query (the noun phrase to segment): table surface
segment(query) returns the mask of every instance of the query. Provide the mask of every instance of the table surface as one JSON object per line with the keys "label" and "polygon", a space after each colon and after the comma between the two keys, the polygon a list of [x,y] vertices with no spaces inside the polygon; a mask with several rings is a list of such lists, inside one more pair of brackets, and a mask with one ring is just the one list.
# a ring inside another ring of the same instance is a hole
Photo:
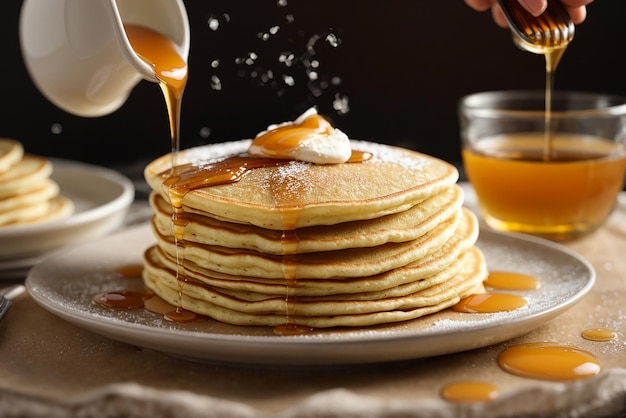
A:
{"label": "table surface", "polygon": [[[500,417],[521,416],[582,416],[589,417],[626,416],[626,330],[625,326],[626,274],[626,196],[620,196],[620,203],[605,225],[590,235],[565,245],[587,259],[597,271],[597,281],[589,294],[567,311],[526,335],[504,343],[466,352],[432,358],[380,364],[314,367],[270,367],[199,363],[118,342],[77,327],[57,317],[38,306],[28,294],[20,295],[0,324],[0,416],[52,417],[60,416],[145,416],[230,417],[365,416],[449,417],[460,416]],[[574,346],[593,353],[604,367],[598,376],[573,382],[548,382],[514,376],[504,372],[496,364],[497,355],[510,343],[550,341]],[[439,394],[443,385],[463,380],[478,380],[494,384],[501,390],[498,399],[485,403],[454,403],[443,400]],[[591,342],[580,337],[586,328],[612,328],[619,336],[608,342]],[[468,189],[467,205],[472,206],[471,190]],[[139,202],[135,210],[145,210],[145,202]],[[11,284],[5,280],[0,287]]]}

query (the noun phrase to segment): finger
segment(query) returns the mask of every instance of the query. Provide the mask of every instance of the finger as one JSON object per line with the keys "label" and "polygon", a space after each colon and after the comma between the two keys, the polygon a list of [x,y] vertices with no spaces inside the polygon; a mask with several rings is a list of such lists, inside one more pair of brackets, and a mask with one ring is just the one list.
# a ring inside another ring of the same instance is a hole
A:
{"label": "finger", "polygon": [[538,16],[544,12],[547,7],[547,0],[519,0],[523,7],[533,15]]}
{"label": "finger", "polygon": [[593,2],[593,0],[561,0],[563,4],[569,7],[574,8],[586,6]]}
{"label": "finger", "polygon": [[496,23],[499,26],[503,28],[508,28],[509,26],[504,14],[504,13],[498,4],[494,4],[492,8],[492,13],[493,19]]}
{"label": "finger", "polygon": [[593,0],[562,0],[563,4],[565,5],[569,12],[573,22],[576,24],[582,23],[586,19],[587,13],[586,6],[593,2]]}
{"label": "finger", "polygon": [[579,24],[583,22],[586,18],[587,12],[585,7],[577,7],[573,8],[569,7],[566,7],[574,24]]}
{"label": "finger", "polygon": [[470,7],[478,11],[485,11],[489,9],[494,4],[495,0],[465,0],[465,3]]}

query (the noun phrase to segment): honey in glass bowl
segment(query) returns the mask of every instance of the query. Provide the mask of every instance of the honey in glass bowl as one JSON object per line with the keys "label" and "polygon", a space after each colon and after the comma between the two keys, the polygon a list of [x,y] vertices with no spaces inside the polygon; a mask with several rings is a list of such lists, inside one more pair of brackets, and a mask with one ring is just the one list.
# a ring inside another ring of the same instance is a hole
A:
{"label": "honey in glass bowl", "polygon": [[602,225],[613,209],[618,194],[623,188],[626,169],[626,99],[589,93],[558,92],[551,123],[552,129],[547,137],[544,129],[543,92],[490,92],[467,96],[462,100],[460,109],[463,141],[462,154],[465,173],[476,193],[481,213],[488,225],[498,230],[527,233],[559,241],[572,239],[590,232]]}

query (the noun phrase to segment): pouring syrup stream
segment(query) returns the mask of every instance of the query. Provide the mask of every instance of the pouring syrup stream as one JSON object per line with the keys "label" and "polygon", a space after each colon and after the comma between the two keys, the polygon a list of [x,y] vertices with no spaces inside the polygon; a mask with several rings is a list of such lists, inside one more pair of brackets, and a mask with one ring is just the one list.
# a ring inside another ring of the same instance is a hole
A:
{"label": "pouring syrup stream", "polygon": [[568,12],[559,0],[549,0],[546,10],[539,16],[533,16],[521,6],[517,0],[498,0],[500,5],[511,28],[514,42],[520,49],[545,56],[546,68],[545,91],[545,119],[543,161],[549,161],[553,158],[552,130],[552,107],[554,87],[554,75],[558,65],[567,47],[574,37],[575,27]]}

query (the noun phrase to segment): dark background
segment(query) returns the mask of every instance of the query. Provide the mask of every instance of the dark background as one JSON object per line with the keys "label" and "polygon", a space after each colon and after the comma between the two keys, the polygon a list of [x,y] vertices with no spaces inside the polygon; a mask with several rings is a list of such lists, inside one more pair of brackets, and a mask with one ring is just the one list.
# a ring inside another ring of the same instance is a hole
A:
{"label": "dark background", "polygon": [[[312,104],[353,138],[401,145],[457,163],[460,159],[456,106],[459,97],[475,91],[520,88],[543,89],[545,72],[543,57],[520,51],[513,44],[507,30],[495,26],[489,13],[476,12],[459,0],[289,0],[286,6],[278,6],[278,0],[187,0],[186,4],[191,26],[190,76],[183,102],[181,147],[251,137],[270,123],[291,120]],[[0,32],[2,36],[0,136],[21,140],[29,153],[73,159],[107,166],[130,164],[154,158],[170,150],[168,120],[160,87],[147,81],[139,83],[124,106],[109,116],[94,118],[73,117],[49,103],[32,84],[22,62],[18,37],[18,23],[21,1],[5,0],[2,5]],[[626,0],[598,0],[588,7],[588,20],[579,27],[556,75],[556,88],[626,94],[626,65],[624,61],[626,34]],[[277,60],[282,51],[293,51],[297,57],[307,58],[305,43],[316,34],[322,35],[311,58],[319,60],[320,81],[342,80],[319,91],[307,85],[305,60],[288,69]],[[335,95],[348,99],[349,111],[345,114],[332,109]],[[274,75],[274,83],[264,83],[252,74],[270,70]],[[257,36],[277,24],[282,29],[265,42]],[[251,66],[236,61],[253,51],[259,56]],[[336,34],[341,44],[335,48],[322,39],[328,33]],[[293,75],[296,85],[289,87],[282,83],[281,74]],[[207,24],[211,17],[220,19],[220,29],[211,31]],[[212,87],[212,77],[220,78],[221,91]],[[287,15],[293,16],[293,23],[286,24]],[[210,63],[220,60],[216,69]]]}

